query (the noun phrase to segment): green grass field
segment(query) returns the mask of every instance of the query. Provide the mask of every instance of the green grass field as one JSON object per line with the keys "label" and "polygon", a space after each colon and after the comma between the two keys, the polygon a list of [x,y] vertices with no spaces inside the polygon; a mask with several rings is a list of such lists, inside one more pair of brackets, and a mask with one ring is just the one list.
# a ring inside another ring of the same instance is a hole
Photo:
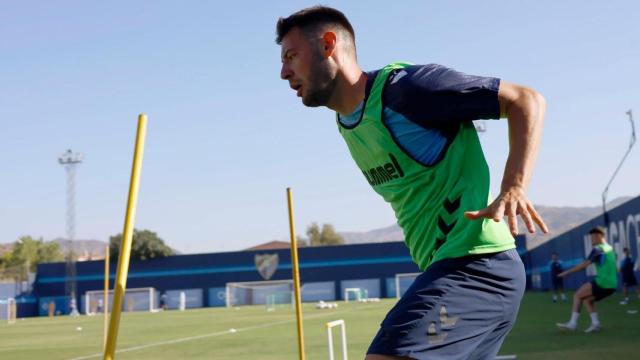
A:
{"label": "green grass field", "polygon": [[[123,313],[118,343],[118,359],[218,359],[222,360],[253,359],[276,360],[297,358],[296,327],[292,308],[282,308],[268,313],[262,305],[238,309],[213,308],[184,311],[171,311],[156,313]],[[505,341],[500,354],[516,354],[518,359],[553,359],[572,360],[637,358],[637,336],[640,332],[640,314],[630,315],[627,310],[640,308],[640,302],[619,306],[620,294],[597,304],[604,330],[597,334],[566,333],[555,330],[555,322],[568,320],[570,303],[551,303],[549,294],[530,293],[525,296],[516,326]],[[0,360],[36,359],[101,359],[102,329],[102,316],[75,318],[67,317],[19,319],[15,325],[0,324]],[[394,304],[395,300],[384,300],[379,303],[340,303],[337,310],[316,310],[312,304],[304,304],[304,328],[307,360],[328,358],[325,322],[343,318],[346,322],[350,359],[363,359],[366,349],[386,311]],[[584,312],[580,320],[580,329],[585,329],[590,321]],[[334,345],[340,346],[339,336],[335,330]],[[341,357],[336,350],[336,360]]]}

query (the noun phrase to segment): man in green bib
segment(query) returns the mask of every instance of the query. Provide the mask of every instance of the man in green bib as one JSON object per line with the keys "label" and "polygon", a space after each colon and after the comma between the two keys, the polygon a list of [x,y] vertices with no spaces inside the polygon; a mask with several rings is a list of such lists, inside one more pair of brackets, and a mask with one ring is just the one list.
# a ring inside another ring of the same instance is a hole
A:
{"label": "man in green bib", "polygon": [[603,228],[597,227],[589,230],[592,246],[592,250],[586,260],[572,268],[561,273],[557,276],[563,277],[575,272],[582,271],[592,264],[596,266],[596,277],[592,280],[582,285],[575,293],[573,299],[572,313],[569,322],[556,324],[559,328],[572,331],[576,329],[579,316],[583,302],[586,306],[591,318],[591,325],[584,331],[588,333],[599,331],[601,327],[598,315],[595,309],[595,302],[599,301],[613,294],[616,290],[618,285],[616,255],[611,245],[606,242],[605,232]]}
{"label": "man in green bib", "polygon": [[[535,224],[547,233],[546,226],[525,194],[537,154],[545,109],[544,99],[534,90],[490,77],[471,76],[437,64],[418,65],[402,62],[392,63],[379,70],[364,72],[357,63],[354,30],[344,14],[332,8],[317,6],[302,10],[278,20],[276,41],[281,47],[282,77],[308,107],[325,106],[335,111],[338,129],[364,179],[393,209],[413,259],[423,271],[386,317],[367,352],[367,360],[400,359],[493,359],[515,320],[525,284],[524,268],[515,249],[513,236],[518,233],[517,216],[521,217],[530,233],[535,232]],[[491,202],[489,191],[489,170],[472,120],[508,118],[510,149],[499,196]]]}

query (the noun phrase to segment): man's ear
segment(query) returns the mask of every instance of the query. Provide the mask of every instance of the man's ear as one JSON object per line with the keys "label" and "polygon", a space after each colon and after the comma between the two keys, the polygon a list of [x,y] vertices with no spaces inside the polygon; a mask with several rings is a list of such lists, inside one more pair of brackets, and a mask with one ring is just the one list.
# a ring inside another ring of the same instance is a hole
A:
{"label": "man's ear", "polygon": [[330,58],[328,57],[332,56],[336,49],[337,43],[337,36],[335,32],[329,31],[322,36],[322,52],[325,57],[326,58]]}

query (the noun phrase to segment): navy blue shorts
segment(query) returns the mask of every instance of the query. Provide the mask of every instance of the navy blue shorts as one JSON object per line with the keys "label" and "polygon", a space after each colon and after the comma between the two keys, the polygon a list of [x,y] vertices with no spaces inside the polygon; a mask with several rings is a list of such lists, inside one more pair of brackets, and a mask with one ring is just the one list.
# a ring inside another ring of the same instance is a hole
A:
{"label": "navy blue shorts", "polygon": [[634,273],[632,272],[630,273],[623,273],[622,280],[624,286],[630,287],[637,286],[637,281]]}
{"label": "navy blue shorts", "polygon": [[563,282],[563,278],[559,277],[556,277],[552,279],[552,284],[553,290],[562,290],[564,289]]}
{"label": "navy blue shorts", "polygon": [[591,281],[592,290],[592,294],[595,298],[595,301],[599,301],[615,293],[616,289],[614,288],[603,288],[599,286],[596,284],[595,279]]}
{"label": "navy blue shorts", "polygon": [[426,359],[494,359],[505,337],[514,324],[525,287],[525,274],[524,267],[516,250],[513,249],[499,253],[469,256],[439,261],[431,265],[423,274],[419,275],[407,291],[387,315],[368,350],[368,354],[390,355],[407,357],[419,360]]}

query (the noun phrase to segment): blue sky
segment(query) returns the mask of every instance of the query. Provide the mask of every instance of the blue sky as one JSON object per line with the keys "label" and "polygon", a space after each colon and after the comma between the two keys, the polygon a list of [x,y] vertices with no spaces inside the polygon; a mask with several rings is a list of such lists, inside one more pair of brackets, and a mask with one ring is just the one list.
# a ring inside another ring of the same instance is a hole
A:
{"label": "blue sky", "polygon": [[[238,250],[272,239],[288,239],[285,187],[293,186],[298,232],[302,233],[309,222],[332,223],[339,231],[362,231],[390,225],[395,221],[392,211],[370,188],[350,158],[329,110],[305,108],[286,83],[279,79],[280,49],[274,42],[275,20],[316,1],[187,1],[112,1],[24,1],[3,3],[0,13],[0,188],[0,243],[10,242],[25,234],[50,239],[65,235],[65,175],[55,159],[69,147],[86,155],[77,175],[77,238],[104,240],[122,230],[137,115],[143,111],[150,116],[136,227],[157,231],[172,247],[187,253]],[[391,7],[388,1],[325,1],[345,12],[355,26],[360,65],[368,71],[396,60],[443,64],[471,74],[496,76],[538,89],[548,100],[548,115],[538,163],[530,189],[530,198],[541,205],[598,206],[603,188],[629,143],[629,125],[625,112],[632,107],[640,120],[640,29],[637,25],[640,5],[632,1],[599,2],[569,1],[441,1],[405,1]],[[481,139],[492,171],[492,189],[497,193],[508,148],[506,121],[491,121]],[[613,185],[609,196],[637,195],[640,182],[640,149],[634,149]]]}

